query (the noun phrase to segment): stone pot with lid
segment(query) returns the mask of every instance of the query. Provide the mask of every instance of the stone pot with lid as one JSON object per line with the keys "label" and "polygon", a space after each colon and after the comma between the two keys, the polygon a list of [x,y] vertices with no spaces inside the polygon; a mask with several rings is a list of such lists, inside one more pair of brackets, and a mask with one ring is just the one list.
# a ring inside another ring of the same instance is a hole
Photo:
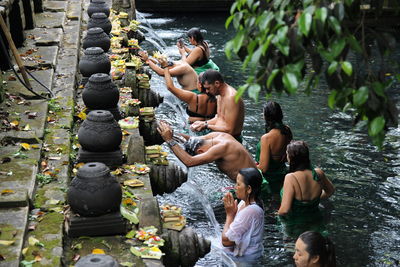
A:
{"label": "stone pot with lid", "polygon": [[91,162],[86,164],[79,169],[75,178],[71,182],[67,193],[69,205],[74,212],[82,216],[90,217],[103,215],[109,213],[119,211],[122,195],[122,191],[120,185],[113,175],[110,174],[110,169],[105,164],[97,162]]}
{"label": "stone pot with lid", "polygon": [[90,47],[84,50],[84,55],[80,60],[79,65],[79,69],[81,73],[84,77],[89,77],[94,74],[97,73],[102,73],[109,74],[111,69],[111,63],[109,57],[105,54],[103,49],[99,47]]}
{"label": "stone pot with lid", "polygon": [[91,47],[98,47],[102,48],[104,52],[107,52],[110,48],[111,43],[110,38],[103,30],[103,29],[99,27],[96,27],[88,29],[87,34],[83,41],[82,47],[85,49]]}
{"label": "stone pot with lid", "polygon": [[78,131],[78,140],[82,148],[87,151],[94,152],[109,152],[119,150],[122,139],[122,133],[121,129],[119,125],[115,120],[113,114],[106,110],[93,110],[88,114],[86,119],[81,125]]}
{"label": "stone pot with lid", "polygon": [[94,13],[104,13],[108,18],[110,14],[110,8],[106,3],[104,0],[92,0],[89,5],[87,11],[87,12],[90,18]]}
{"label": "stone pot with lid", "polygon": [[107,15],[103,13],[93,13],[88,22],[87,28],[89,29],[91,28],[98,27],[102,28],[107,35],[109,34],[112,28],[111,22],[110,21]]}
{"label": "stone pot with lid", "polygon": [[109,109],[117,107],[119,99],[119,92],[118,88],[112,81],[110,75],[102,73],[98,73],[91,75],[83,90],[82,97],[84,103],[88,108],[92,110],[99,109]]}

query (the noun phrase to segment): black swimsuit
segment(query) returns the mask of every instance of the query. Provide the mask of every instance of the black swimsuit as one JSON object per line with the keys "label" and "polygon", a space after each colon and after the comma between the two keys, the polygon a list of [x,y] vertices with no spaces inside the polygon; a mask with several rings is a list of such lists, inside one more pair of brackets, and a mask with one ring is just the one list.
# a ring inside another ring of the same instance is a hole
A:
{"label": "black swimsuit", "polygon": [[205,52],[205,47],[201,46],[199,46],[203,52],[203,58],[199,60],[198,60],[192,64],[193,69],[194,68],[196,67],[200,67],[208,63],[209,59],[208,57],[207,59],[207,56]]}
{"label": "black swimsuit", "polygon": [[[215,112],[214,114],[206,115],[204,115],[197,113],[198,109],[198,95],[196,95],[196,110],[195,112],[191,111],[190,111],[188,107],[186,107],[186,114],[187,112],[188,116],[193,117],[198,117],[202,118],[207,119],[213,118],[215,116]],[[208,103],[210,99],[211,98],[209,98],[206,103],[207,105]],[[206,112],[207,114],[207,109]]]}

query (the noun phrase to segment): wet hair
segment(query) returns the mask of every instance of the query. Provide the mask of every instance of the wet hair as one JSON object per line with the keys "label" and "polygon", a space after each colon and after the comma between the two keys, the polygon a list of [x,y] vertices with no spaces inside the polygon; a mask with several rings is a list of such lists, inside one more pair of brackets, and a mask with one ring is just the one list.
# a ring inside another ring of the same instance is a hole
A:
{"label": "wet hair", "polygon": [[206,91],[204,87],[204,85],[203,87],[201,80],[202,82],[202,79],[204,72],[202,72],[198,74],[198,83],[202,84],[201,85],[200,91],[203,93],[206,93]]}
{"label": "wet hair", "polygon": [[196,154],[196,150],[203,145],[205,141],[203,139],[196,137],[192,137],[188,139],[184,144],[185,151],[192,156],[195,156]]}
{"label": "wet hair", "polygon": [[331,240],[327,237],[322,236],[320,233],[312,231],[303,232],[299,237],[304,243],[306,246],[306,250],[310,255],[310,257],[319,256],[319,262],[322,267],[336,267],[335,247]]}
{"label": "wet hair", "polygon": [[174,62],[169,60],[167,62],[167,66],[169,67],[174,66]]}
{"label": "wet hair", "polygon": [[311,170],[311,163],[309,157],[309,149],[307,144],[303,141],[291,141],[287,146],[287,154],[289,158],[289,172],[292,172],[299,171],[307,169]]}
{"label": "wet hair", "polygon": [[193,27],[195,28],[191,28],[187,33],[187,36],[190,38],[194,38],[194,39],[197,43],[201,43],[204,42],[204,38],[199,28]]}
{"label": "wet hair", "polygon": [[264,105],[263,110],[263,111],[265,122],[265,128],[266,132],[268,132],[273,129],[279,129],[281,133],[282,134],[289,137],[288,142],[293,139],[292,134],[290,128],[282,123],[283,118],[283,114],[282,110],[280,106],[277,102],[273,101],[269,101]]}
{"label": "wet hair", "polygon": [[243,177],[244,182],[246,186],[251,186],[252,190],[250,194],[250,197],[254,197],[256,204],[260,206],[263,210],[264,208],[263,202],[260,197],[261,192],[262,176],[259,170],[255,168],[243,168],[239,170],[239,172]]}
{"label": "wet hair", "polygon": [[222,83],[224,83],[224,80],[220,72],[215,70],[210,69],[206,71],[205,71],[202,76],[201,80],[201,84],[204,85],[205,81],[206,82],[210,84],[215,83],[213,82],[219,81]]}

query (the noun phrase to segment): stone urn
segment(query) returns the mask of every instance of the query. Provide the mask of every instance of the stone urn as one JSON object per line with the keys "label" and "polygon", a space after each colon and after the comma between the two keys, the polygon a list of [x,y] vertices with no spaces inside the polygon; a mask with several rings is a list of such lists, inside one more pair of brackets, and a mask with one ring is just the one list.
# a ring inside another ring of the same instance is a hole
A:
{"label": "stone urn", "polygon": [[120,127],[114,119],[113,115],[109,111],[105,110],[94,110],[88,113],[86,120],[82,124],[79,129],[78,134],[78,140],[82,148],[87,151],[94,152],[107,152],[119,150],[120,145],[122,140],[122,132]]}
{"label": "stone urn", "polygon": [[88,22],[87,28],[89,29],[91,28],[98,27],[102,28],[107,35],[109,34],[112,28],[111,22],[110,21],[107,15],[103,13],[93,13],[90,18]]}
{"label": "stone urn", "polygon": [[122,197],[122,191],[120,185],[115,178],[115,177],[110,174],[110,169],[105,164],[97,162],[92,162],[86,164],[79,169],[75,178],[71,182],[67,193],[69,205],[74,212],[82,216],[90,217],[103,215],[108,213],[115,212],[119,210]]}
{"label": "stone urn", "polygon": [[111,42],[109,36],[104,32],[102,28],[98,27],[93,27],[95,28],[90,28],[87,32],[87,34],[83,41],[82,47],[85,49],[91,47],[98,47],[102,48],[105,53],[109,50]]}
{"label": "stone urn", "polygon": [[81,258],[75,265],[75,267],[118,267],[119,265],[117,261],[109,255],[101,254],[90,254]]}
{"label": "stone urn", "polygon": [[82,94],[82,98],[84,103],[88,108],[93,110],[98,109],[105,109],[114,108],[118,105],[119,97],[119,91],[117,86],[112,82],[111,78],[108,74],[100,73],[95,74],[91,75],[88,82],[85,86]]}
{"label": "stone urn", "polygon": [[99,47],[90,47],[84,50],[84,55],[80,60],[79,65],[79,69],[81,73],[84,77],[89,77],[94,74],[97,73],[102,73],[109,74],[111,69],[111,64],[108,56],[105,54],[103,49]]}
{"label": "stone urn", "polygon": [[90,18],[94,13],[104,13],[108,18],[110,14],[110,7],[106,4],[104,0],[92,0],[89,5],[87,11],[87,12]]}

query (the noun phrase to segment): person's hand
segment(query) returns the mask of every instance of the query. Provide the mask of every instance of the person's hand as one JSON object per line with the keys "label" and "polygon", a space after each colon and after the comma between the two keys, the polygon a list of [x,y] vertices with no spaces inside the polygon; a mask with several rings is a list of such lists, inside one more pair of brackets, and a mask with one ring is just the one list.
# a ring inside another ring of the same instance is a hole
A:
{"label": "person's hand", "polygon": [[201,131],[206,128],[206,122],[204,121],[195,121],[192,125],[191,123],[190,129],[193,131],[197,132]]}
{"label": "person's hand", "polygon": [[146,62],[148,59],[149,58],[148,55],[147,51],[139,51],[138,54],[141,59],[142,60]]}
{"label": "person's hand", "polygon": [[226,213],[227,216],[235,217],[236,213],[237,213],[238,205],[237,200],[234,199],[231,193],[232,192],[227,192],[223,198],[224,206]]}
{"label": "person's hand", "polygon": [[178,46],[179,53],[182,55],[186,53],[185,49],[185,45],[181,46],[182,47]]}
{"label": "person's hand", "polygon": [[160,64],[162,68],[166,68],[168,66],[168,62],[166,58],[162,57],[158,59],[158,61]]}
{"label": "person's hand", "polygon": [[158,125],[157,130],[160,134],[163,139],[163,140],[167,142],[172,140],[173,138],[173,131],[169,125],[164,121],[159,121]]}

